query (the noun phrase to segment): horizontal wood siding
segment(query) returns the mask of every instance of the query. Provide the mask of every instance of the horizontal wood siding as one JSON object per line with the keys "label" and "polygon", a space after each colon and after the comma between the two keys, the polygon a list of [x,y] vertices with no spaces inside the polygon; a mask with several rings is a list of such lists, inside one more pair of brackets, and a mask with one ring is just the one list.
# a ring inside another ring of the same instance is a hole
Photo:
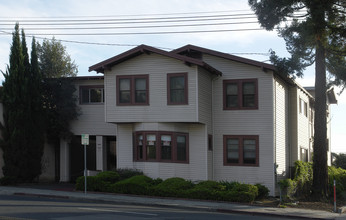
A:
{"label": "horizontal wood siding", "polygon": [[[105,118],[105,104],[80,104],[78,99],[78,106],[80,109],[81,115],[78,116],[78,119],[71,122],[71,131],[76,135],[86,134],[93,135],[103,135],[115,136],[116,130],[116,124],[106,123]],[[76,90],[75,94],[78,98],[80,94],[79,89],[80,86],[86,86],[91,85],[93,86],[98,85],[102,85],[104,84],[103,80],[76,80],[75,83]]]}
{"label": "horizontal wood siding", "polygon": [[[118,124],[117,155],[119,168],[134,168],[142,170],[147,175],[153,178],[159,178],[166,179],[172,177],[180,177],[192,180],[208,180],[207,169],[207,147],[206,126],[201,124],[189,124],[167,123],[137,123],[133,125],[127,124]],[[132,134],[136,131],[160,131],[183,132],[189,134],[189,164],[181,163],[148,162],[134,162],[133,159],[132,146]]]}
{"label": "horizontal wood siding", "polygon": [[198,117],[199,117],[198,121],[207,125],[208,127],[208,133],[211,134],[212,132],[212,78],[211,74],[203,69],[199,68],[198,71]]}
{"label": "horizontal wood siding", "polygon": [[[213,92],[214,146],[214,179],[219,180],[238,181],[248,183],[261,183],[266,185],[270,190],[270,194],[274,195],[275,190],[274,177],[274,151],[273,140],[274,136],[273,127],[274,110],[273,103],[273,72],[264,72],[259,68],[244,64],[235,62],[212,56],[204,55],[203,60],[212,66],[216,66],[224,75],[213,82]],[[259,135],[259,167],[230,166],[224,166],[223,161],[223,135]],[[258,110],[223,110],[223,80],[234,79],[247,79],[254,78],[258,79]]]}
{"label": "horizontal wood siding", "polygon": [[[193,65],[189,66],[180,61],[155,54],[144,54],[127,61],[123,62],[115,66],[109,71],[105,71],[106,93],[106,115],[107,122],[117,122],[121,123],[128,122],[197,122],[196,93],[196,81],[197,67]],[[149,105],[145,106],[116,106],[116,75],[137,75],[140,74],[149,74]],[[167,73],[188,73],[188,105],[167,105]]]}
{"label": "horizontal wood siding", "polygon": [[133,158],[133,125],[131,124],[118,124],[117,127],[117,147],[116,151],[117,161],[117,168],[129,168],[131,169],[136,167],[134,167]]}
{"label": "horizontal wood siding", "polygon": [[274,104],[275,108],[275,119],[274,123],[275,129],[275,137],[276,161],[277,169],[276,167],[277,177],[277,181],[284,179],[287,177],[289,171],[288,164],[288,157],[289,153],[288,142],[288,87],[283,81],[279,79],[275,79],[274,83],[276,84],[274,88],[275,92]]}
{"label": "horizontal wood siding", "polygon": [[300,99],[307,103],[308,110],[309,108],[309,98],[306,94],[305,92],[304,92],[300,89],[298,89],[298,94],[297,98],[298,104],[297,102],[298,110],[297,108],[298,122],[298,156],[297,154],[298,158],[295,160],[300,160],[302,159],[300,153],[301,148],[307,149],[308,151],[309,152],[310,152],[309,147],[310,146],[309,141],[310,137],[309,132],[309,111],[307,116],[304,115],[304,111],[300,113],[299,110],[299,105]]}

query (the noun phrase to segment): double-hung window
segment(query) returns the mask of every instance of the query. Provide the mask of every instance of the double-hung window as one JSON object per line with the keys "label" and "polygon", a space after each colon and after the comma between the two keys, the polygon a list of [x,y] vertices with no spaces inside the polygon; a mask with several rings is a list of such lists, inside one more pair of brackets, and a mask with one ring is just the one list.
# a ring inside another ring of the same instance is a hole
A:
{"label": "double-hung window", "polygon": [[103,86],[80,86],[80,104],[100,104],[104,103],[104,90]]}
{"label": "double-hung window", "polygon": [[117,76],[117,105],[148,105],[149,103],[149,88],[148,75],[133,75],[131,76]]}
{"label": "double-hung window", "polygon": [[258,136],[254,136],[244,135],[243,136],[225,135],[224,138],[224,165],[228,165],[249,166],[259,166],[259,145]]}
{"label": "double-hung window", "polygon": [[188,134],[184,133],[170,132],[148,131],[142,131],[134,133],[135,137],[134,140],[136,141],[134,145],[134,150],[135,154],[134,159],[136,161],[150,161],[163,162],[184,163],[188,163]]}
{"label": "double-hung window", "polygon": [[254,109],[258,109],[258,86],[257,79],[241,79],[239,80],[224,80],[223,83],[223,97],[224,101],[223,102],[224,110]]}
{"label": "double-hung window", "polygon": [[170,105],[177,105],[188,104],[188,100],[187,73],[171,73],[167,75],[167,103]]}

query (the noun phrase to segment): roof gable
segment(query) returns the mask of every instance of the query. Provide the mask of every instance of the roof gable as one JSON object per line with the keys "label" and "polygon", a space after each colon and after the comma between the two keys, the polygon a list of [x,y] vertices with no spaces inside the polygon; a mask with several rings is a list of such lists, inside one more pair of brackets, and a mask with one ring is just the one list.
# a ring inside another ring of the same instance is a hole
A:
{"label": "roof gable", "polygon": [[137,56],[141,55],[145,53],[147,54],[154,53],[175,59],[182,61],[184,64],[189,65],[193,64],[201,67],[216,75],[222,75],[222,73],[218,70],[204,62],[200,60],[185,56],[169,52],[152,47],[145,45],[141,45],[118,55],[108,59],[89,67],[89,72],[91,71],[95,71],[99,73],[104,73],[105,70],[109,69],[113,66],[130,59]]}

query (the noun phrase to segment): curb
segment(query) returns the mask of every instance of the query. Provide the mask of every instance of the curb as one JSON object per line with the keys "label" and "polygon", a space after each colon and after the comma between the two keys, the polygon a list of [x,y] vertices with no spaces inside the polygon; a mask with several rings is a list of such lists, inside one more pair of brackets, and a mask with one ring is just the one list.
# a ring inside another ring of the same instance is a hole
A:
{"label": "curb", "polygon": [[[319,220],[324,219],[336,219],[334,218],[329,218],[306,216],[302,216],[298,214],[288,214],[276,213],[272,211],[271,212],[257,211],[248,211],[233,209],[206,207],[193,206],[177,204],[169,204],[151,203],[147,203],[132,201],[117,201],[99,198],[95,198],[75,196],[63,196],[48,194],[30,193],[16,192],[12,195],[25,196],[30,196],[46,198],[64,199],[68,199],[77,201],[100,202],[116,204],[121,204],[144,205],[154,207],[167,207],[171,208],[180,209],[191,210],[191,209],[195,210],[211,212],[228,213],[233,213],[246,215],[261,216],[274,216],[286,218],[307,219]],[[346,206],[338,209],[339,214],[346,212]]]}

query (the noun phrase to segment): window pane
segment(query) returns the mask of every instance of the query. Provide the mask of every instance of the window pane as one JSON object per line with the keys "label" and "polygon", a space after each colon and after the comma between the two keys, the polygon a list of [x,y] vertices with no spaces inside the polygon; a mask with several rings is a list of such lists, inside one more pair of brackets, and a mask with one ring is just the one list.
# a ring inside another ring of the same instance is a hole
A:
{"label": "window pane", "polygon": [[119,79],[119,89],[122,90],[130,90],[130,79]]}
{"label": "window pane", "polygon": [[243,107],[255,107],[255,95],[243,95]]}
{"label": "window pane", "polygon": [[256,164],[256,140],[252,139],[244,139],[243,144],[243,162],[246,164]]}
{"label": "window pane", "polygon": [[144,78],[136,78],[135,81],[135,89],[138,90],[146,90],[146,79]]}
{"label": "window pane", "polygon": [[228,85],[227,83],[226,90],[226,94],[229,95],[237,95],[238,93],[238,87],[236,83],[229,83]]}
{"label": "window pane", "polygon": [[235,83],[229,83],[231,84],[227,84],[226,89],[226,107],[238,107],[238,85]]}
{"label": "window pane", "polygon": [[147,144],[146,142],[147,158],[148,159],[156,159],[156,135],[152,134],[148,135],[146,137]]}
{"label": "window pane", "polygon": [[120,98],[119,102],[122,103],[130,103],[131,100],[130,91],[120,91],[119,98],[120,96]]}
{"label": "window pane", "polygon": [[138,78],[136,79],[135,80],[135,103],[145,103],[147,102],[146,98],[147,99],[146,80],[145,78]]}
{"label": "window pane", "polygon": [[102,97],[103,89],[98,88],[100,89],[93,88],[95,89],[90,89],[90,102],[93,103],[98,103],[102,102]]}
{"label": "window pane", "polygon": [[178,135],[177,138],[177,160],[180,161],[186,161],[187,156],[186,153],[186,136]]}
{"label": "window pane", "polygon": [[82,88],[81,91],[81,103],[89,103],[89,89],[85,88]]}
{"label": "window pane", "polygon": [[185,101],[185,91],[183,90],[172,90],[171,88],[170,98],[170,102],[177,103],[184,103]]}
{"label": "window pane", "polygon": [[173,76],[169,78],[170,82],[170,102],[173,103],[184,103],[186,102],[185,91],[185,77],[183,76]]}
{"label": "window pane", "polygon": [[143,159],[143,135],[139,135],[138,138],[138,143],[137,147],[138,145],[137,151],[138,155],[138,159]]}
{"label": "window pane", "polygon": [[173,159],[171,157],[171,151],[172,147],[171,143],[172,143],[171,139],[171,135],[162,135],[161,138],[161,159],[169,160]]}
{"label": "window pane", "polygon": [[227,162],[230,163],[239,163],[239,140],[234,138],[229,138],[231,139],[227,139]]}
{"label": "window pane", "polygon": [[185,87],[185,77],[183,76],[173,76],[175,77],[170,77],[170,88],[173,89],[184,89]]}
{"label": "window pane", "polygon": [[243,94],[255,94],[255,83],[253,82],[244,82],[243,85]]}

